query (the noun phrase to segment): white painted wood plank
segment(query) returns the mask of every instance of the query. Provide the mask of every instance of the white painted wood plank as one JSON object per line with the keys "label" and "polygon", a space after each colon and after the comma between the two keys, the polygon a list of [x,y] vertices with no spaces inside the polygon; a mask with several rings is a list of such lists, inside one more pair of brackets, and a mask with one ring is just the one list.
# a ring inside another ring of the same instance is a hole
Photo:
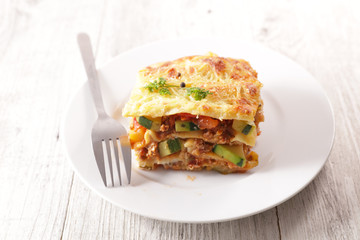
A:
{"label": "white painted wood plank", "polygon": [[5,1],[0,10],[0,32],[0,124],[1,128],[0,145],[0,239],[41,239],[60,238],[62,233],[67,210],[67,206],[73,179],[73,173],[68,164],[58,135],[60,123],[63,112],[71,94],[82,84],[84,75],[77,49],[75,36],[78,31],[88,31],[91,35],[96,37],[100,28],[101,10],[103,3],[95,1],[41,1],[37,2],[19,1]]}
{"label": "white painted wood plank", "polygon": [[251,239],[277,239],[279,235],[277,227],[273,228],[273,222],[276,222],[275,209],[270,210],[252,217],[239,220],[221,223],[203,224],[187,224],[167,222],[155,220],[140,216],[120,209],[102,200],[93,193],[89,193],[88,189],[84,187],[75,188],[75,186],[80,186],[80,184],[76,184],[74,179],[72,196],[76,196],[76,199],[71,199],[68,212],[66,228],[63,235],[64,239],[129,239],[133,240],[152,239],[187,240],[194,239],[211,239],[215,240],[226,239],[240,239],[244,238]]}

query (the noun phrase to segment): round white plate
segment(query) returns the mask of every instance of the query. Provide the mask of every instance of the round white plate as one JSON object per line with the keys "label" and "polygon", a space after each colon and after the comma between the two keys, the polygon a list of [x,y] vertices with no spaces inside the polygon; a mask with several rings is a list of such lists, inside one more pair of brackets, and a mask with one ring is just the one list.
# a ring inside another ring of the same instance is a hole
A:
{"label": "round white plate", "polygon": [[63,122],[62,135],[67,153],[74,170],[86,185],[105,199],[129,211],[152,218],[169,221],[197,223],[223,221],[249,216],[264,211],[285,201],[300,191],[313,180],[325,163],[332,146],[334,134],[334,118],[328,98],[316,80],[304,69],[289,59],[258,44],[240,42],[235,40],[211,39],[185,39],[158,42],[134,49],[120,55],[99,69],[99,74],[107,112],[119,118],[117,107],[124,105],[136,80],[137,71],[143,67],[161,61],[172,60],[183,56],[204,54],[210,51],[225,57],[241,58],[247,60],[258,73],[258,79],[264,84],[262,95],[264,102],[265,122],[260,125],[262,132],[254,149],[259,155],[259,165],[247,173],[223,175],[216,172],[197,172],[164,170],[146,171],[138,169],[136,160],[133,156],[132,183],[124,187],[110,188],[104,187],[93,154],[90,135],[96,115],[87,83],[77,92],[70,104]]}

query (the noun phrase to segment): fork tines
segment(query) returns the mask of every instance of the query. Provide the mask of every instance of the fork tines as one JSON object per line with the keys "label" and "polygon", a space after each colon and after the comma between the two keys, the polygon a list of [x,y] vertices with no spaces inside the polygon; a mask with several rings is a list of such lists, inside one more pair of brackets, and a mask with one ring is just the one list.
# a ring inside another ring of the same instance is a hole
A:
{"label": "fork tines", "polygon": [[[105,186],[109,186],[106,175],[110,175],[111,181],[111,186],[114,187],[114,176],[113,171],[114,173],[113,162],[117,163],[116,164],[117,174],[118,176],[120,187],[122,184],[120,169],[119,147],[119,138],[114,139],[108,138],[110,139],[102,139],[100,143],[101,145],[103,156],[102,158],[104,162],[103,165],[104,165],[104,169],[103,173],[101,173]],[[106,158],[108,159],[107,164],[106,162]]]}

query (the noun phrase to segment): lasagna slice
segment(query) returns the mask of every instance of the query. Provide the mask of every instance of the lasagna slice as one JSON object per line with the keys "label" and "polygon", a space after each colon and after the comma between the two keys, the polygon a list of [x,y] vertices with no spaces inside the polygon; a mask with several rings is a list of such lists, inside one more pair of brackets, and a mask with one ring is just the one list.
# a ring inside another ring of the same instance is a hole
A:
{"label": "lasagna slice", "polygon": [[129,100],[123,110],[123,116],[133,118],[130,128],[129,137],[132,149],[134,149],[140,168],[147,169],[155,169],[160,166],[166,169],[187,170],[214,170],[224,173],[244,172],[258,165],[258,155],[250,149],[255,146],[256,138],[260,134],[259,123],[264,121],[263,108],[260,92],[262,85],[257,79],[257,74],[246,60],[219,57],[211,53],[204,56],[190,56],[171,61],[154,64],[139,71],[138,80]]}

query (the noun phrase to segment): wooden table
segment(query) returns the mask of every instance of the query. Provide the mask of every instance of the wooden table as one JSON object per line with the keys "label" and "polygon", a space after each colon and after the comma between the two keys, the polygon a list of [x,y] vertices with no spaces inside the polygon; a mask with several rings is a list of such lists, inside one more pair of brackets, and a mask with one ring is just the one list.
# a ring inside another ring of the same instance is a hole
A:
{"label": "wooden table", "polygon": [[[360,239],[360,42],[360,8],[356,0],[342,1],[298,1],[210,1],[200,0],[174,1],[156,0],[152,1],[108,0],[17,1],[3,0],[0,9],[0,239],[226,239]],[[65,107],[70,98],[85,81],[85,76],[76,42],[76,34],[81,31],[89,33],[94,42],[98,64],[100,65],[126,50],[156,40],[189,36],[216,36],[237,38],[259,42],[293,59],[309,71],[321,84],[326,91],[334,108],[336,124],[336,135],[332,151],[322,171],[308,187],[294,197],[282,204],[265,212],[247,218],[226,222],[207,224],[185,224],[159,221],[143,217],[121,209],[107,202],[88,189],[73,172],[65,156],[59,130]]]}

